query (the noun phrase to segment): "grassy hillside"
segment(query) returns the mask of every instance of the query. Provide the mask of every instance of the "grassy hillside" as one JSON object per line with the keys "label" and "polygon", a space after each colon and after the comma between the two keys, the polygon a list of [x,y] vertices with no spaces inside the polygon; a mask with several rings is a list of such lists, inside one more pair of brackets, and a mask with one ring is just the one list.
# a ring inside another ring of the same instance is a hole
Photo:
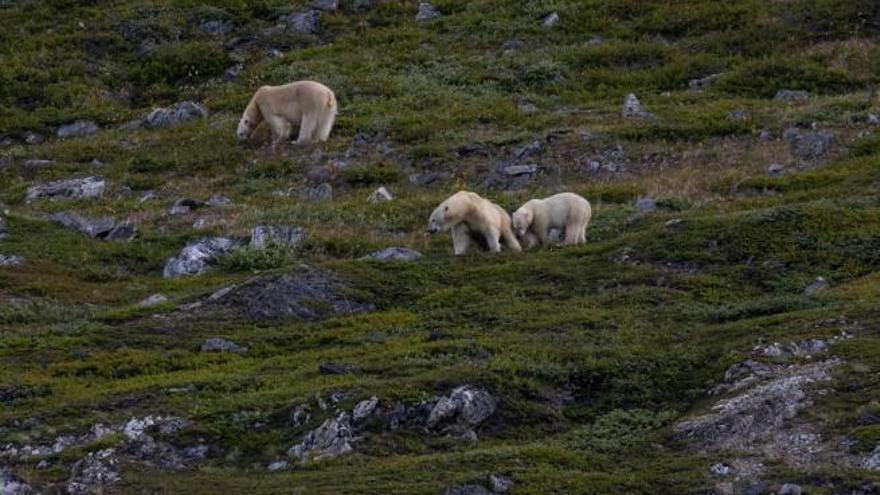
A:
{"label": "grassy hillside", "polygon": [[[65,493],[72,479],[86,479],[83,493],[438,493],[461,484],[489,487],[489,474],[512,479],[511,493],[777,493],[789,482],[812,494],[879,493],[880,461],[868,462],[880,441],[880,105],[880,4],[842,0],[713,1],[709,0],[436,1],[440,17],[417,22],[418,1],[340,0],[337,10],[315,11],[305,1],[24,1],[0,2],[0,233],[0,255],[23,257],[23,263],[0,268],[0,466],[42,493]],[[461,187],[477,191],[512,211],[531,198],[569,189],[590,199],[594,211],[585,246],[453,257],[450,236],[423,233],[432,208]],[[289,143],[273,154],[266,134],[242,143],[234,137],[239,114],[257,87],[302,79],[319,80],[335,90],[341,110],[329,142],[305,147]],[[241,248],[196,277],[163,278],[163,266],[189,242],[218,235],[246,243],[256,225],[301,226],[306,239],[295,247]],[[298,461],[285,453],[323,423],[375,396],[377,412],[353,424],[352,452],[333,459]],[[423,425],[418,412],[465,384],[490,393],[497,408],[465,435]],[[682,422],[720,410],[712,406],[747,393],[760,398],[726,428],[751,441],[736,448],[721,447],[724,431],[699,440],[682,432]],[[132,222],[138,233],[131,241],[102,241],[60,226],[48,216],[63,211]],[[107,181],[100,198],[26,200],[32,186],[92,175]],[[134,124],[155,109],[187,100],[201,103],[210,114],[167,129]],[[817,362],[829,366],[830,378],[764,398],[760,384],[803,375]],[[333,296],[302,296],[299,311],[320,316],[261,317],[253,309],[283,312],[276,302],[326,283]],[[362,260],[365,255],[392,245],[418,250],[424,256],[412,262]],[[183,197],[203,201],[224,195],[233,202],[170,215],[168,206]],[[248,348],[246,353],[203,353],[201,344],[216,336]],[[98,132],[60,139],[56,129],[78,120],[94,121]],[[622,116],[625,96],[634,92],[652,118]],[[166,418],[147,428],[150,440],[120,426],[147,416]],[[82,468],[109,449],[111,478]],[[312,202],[308,191],[327,182],[333,198]],[[396,199],[370,204],[366,198],[383,185]],[[536,165],[533,174],[507,175],[509,165]],[[137,303],[158,292],[168,300],[145,308]],[[343,315],[336,303],[370,309]],[[88,435],[100,423],[113,434]],[[803,351],[812,338],[823,347]],[[782,90],[807,92],[786,99]]]}

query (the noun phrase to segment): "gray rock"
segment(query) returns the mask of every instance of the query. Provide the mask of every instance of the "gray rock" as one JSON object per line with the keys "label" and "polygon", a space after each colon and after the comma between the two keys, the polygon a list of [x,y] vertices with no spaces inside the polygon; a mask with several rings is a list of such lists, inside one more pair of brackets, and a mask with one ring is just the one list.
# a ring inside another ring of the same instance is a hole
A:
{"label": "gray rock", "polygon": [[318,10],[310,10],[306,12],[292,13],[286,16],[282,16],[279,20],[287,26],[287,28],[297,33],[304,34],[315,34],[318,30],[318,24],[320,13]]}
{"label": "gray rock", "polygon": [[309,4],[310,8],[322,11],[328,12],[332,12],[338,10],[338,0],[312,0]]}
{"label": "gray rock", "polygon": [[509,478],[499,475],[491,474],[488,478],[491,491],[496,494],[505,494],[514,486],[514,482]]}
{"label": "gray rock", "polygon": [[801,135],[800,130],[795,127],[789,127],[784,131],[782,135],[782,139],[790,143],[800,139]]}
{"label": "gray rock", "polygon": [[551,27],[556,25],[561,21],[560,17],[556,11],[548,13],[540,18],[541,25],[545,27]]}
{"label": "gray rock", "polygon": [[271,463],[266,467],[271,472],[284,471],[289,469],[290,465],[287,461],[279,460],[280,461],[275,461]]}
{"label": "gray rock", "polygon": [[516,176],[536,173],[538,168],[537,165],[531,164],[525,165],[511,165],[503,167],[503,173],[509,176]]}
{"label": "gray rock", "polygon": [[242,355],[246,354],[249,349],[222,338],[211,338],[206,340],[202,343],[200,348],[201,352],[208,352],[231,353]]}
{"label": "gray rock", "polygon": [[318,369],[320,373],[327,375],[339,375],[352,373],[358,370],[358,366],[348,363],[325,362],[319,365]]}
{"label": "gray rock", "polygon": [[0,266],[4,266],[8,267],[13,266],[19,266],[24,264],[25,260],[23,257],[16,255],[8,255],[0,254]]}
{"label": "gray rock", "polygon": [[626,96],[624,103],[622,114],[624,118],[647,119],[652,119],[656,117],[653,114],[645,110],[642,106],[638,98],[633,93]]}
{"label": "gray rock", "polygon": [[777,163],[772,163],[774,164],[769,165],[766,170],[768,175],[777,175],[784,171],[785,167],[781,164]]}
{"label": "gray rock", "polygon": [[657,209],[657,205],[655,200],[651,198],[645,197],[641,197],[637,199],[634,205],[637,210],[645,212],[649,211],[653,211]]}
{"label": "gray rock", "polygon": [[71,469],[71,475],[66,484],[67,492],[73,494],[88,493],[96,490],[103,491],[102,487],[114,484],[120,481],[121,477],[117,471],[119,462],[117,458],[116,449],[109,448],[89,453],[73,465]]}
{"label": "gray rock", "polygon": [[244,70],[245,66],[244,63],[238,63],[226,69],[224,73],[224,79],[227,81],[233,81],[237,79],[241,74]]}
{"label": "gray rock", "polygon": [[866,121],[867,123],[872,125],[876,125],[880,124],[880,115],[872,113],[868,113],[866,117]]}
{"label": "gray rock", "polygon": [[225,196],[217,194],[210,197],[205,203],[207,206],[214,207],[230,206],[234,204],[232,200]]}
{"label": "gray rock", "polygon": [[880,471],[880,445],[878,445],[869,455],[864,458],[860,464],[861,468],[874,471]]}
{"label": "gray rock", "polygon": [[148,191],[144,191],[137,201],[139,203],[143,203],[147,201],[151,201],[159,199],[158,195],[155,191],[151,190],[146,190]]}
{"label": "gray rock", "polygon": [[136,226],[130,222],[122,222],[115,225],[103,238],[105,241],[128,241],[133,239],[137,234]]}
{"label": "gray rock", "polygon": [[23,480],[9,472],[4,470],[0,470],[0,495],[31,495],[37,493]]}
{"label": "gray rock", "polygon": [[448,487],[443,493],[443,495],[491,495],[491,493],[483,487],[479,485],[471,484],[467,484],[469,485],[464,485]]}
{"label": "gray rock", "polygon": [[372,203],[376,203],[394,200],[394,196],[383,186],[375,190],[369,197],[368,202]]}
{"label": "gray rock", "polygon": [[827,351],[829,347],[827,341],[820,339],[809,339],[804,341],[792,344],[789,348],[789,351],[796,356],[812,356]]}
{"label": "gray rock", "polygon": [[390,260],[397,261],[413,261],[420,258],[422,255],[420,252],[410,249],[402,247],[392,247],[374,252],[362,258],[362,259],[366,259],[384,261]]}
{"label": "gray rock", "polygon": [[539,112],[539,108],[535,105],[529,102],[525,102],[518,105],[518,111],[524,115],[531,115],[535,114]]}
{"label": "gray rock", "polygon": [[235,287],[221,296],[208,301],[207,304],[224,308],[234,317],[241,317],[258,321],[293,319],[309,321],[316,321],[332,316],[366,313],[374,309],[374,305],[353,299],[350,295],[342,293],[348,286],[330,272],[303,266],[299,270],[288,273],[257,277]]}
{"label": "gray rock", "polygon": [[291,411],[290,416],[291,424],[297,429],[311,420],[310,408],[305,404],[299,404]]}
{"label": "gray rock", "polygon": [[40,134],[28,131],[25,135],[24,142],[29,145],[35,145],[43,143],[45,141],[45,137]]}
{"label": "gray rock", "polygon": [[604,43],[604,39],[600,36],[594,35],[595,36],[590,36],[587,41],[587,44],[592,46],[596,46],[600,45]]}
{"label": "gray rock", "polygon": [[829,283],[822,277],[817,277],[814,282],[809,285],[804,289],[803,294],[807,296],[814,296],[820,293],[825,291],[829,287]]}
{"label": "gray rock", "polygon": [[517,159],[522,159],[531,156],[539,154],[543,151],[543,144],[539,141],[536,140],[532,142],[521,146],[514,149],[514,154]]}
{"label": "gray rock", "polygon": [[800,90],[781,90],[776,93],[773,99],[774,101],[781,102],[787,102],[798,101],[807,99],[811,96],[808,91]]}
{"label": "gray rock", "polygon": [[335,418],[328,419],[317,428],[307,433],[300,443],[291,447],[287,452],[288,457],[299,460],[313,459],[317,461],[335,458],[349,453],[354,450],[350,443],[354,441],[350,416],[343,411]]}
{"label": "gray rock", "polygon": [[214,36],[224,36],[230,33],[233,28],[232,24],[228,22],[220,20],[206,20],[199,25],[199,29],[205,33]]}
{"label": "gray rock", "polygon": [[265,249],[269,244],[286,245],[296,247],[300,245],[305,239],[305,233],[302,228],[294,226],[255,226],[251,232],[251,236],[250,247],[257,249]]}
{"label": "gray rock", "polygon": [[88,136],[96,133],[100,130],[99,126],[93,121],[85,120],[80,120],[60,126],[56,132],[57,137],[64,139],[64,138]]}
{"label": "gray rock", "polygon": [[828,131],[823,130],[815,132],[800,134],[796,137],[789,140],[793,154],[801,158],[818,159],[830,151],[834,143],[834,137],[832,133]]}
{"label": "gray rock", "polygon": [[790,483],[783,484],[778,493],[780,495],[802,495],[803,491],[799,485]]}
{"label": "gray rock", "polygon": [[208,109],[197,103],[190,101],[183,101],[175,104],[173,106],[155,109],[148,114],[145,120],[145,126],[150,129],[161,128],[170,128],[193,120],[205,118],[209,115]]}
{"label": "gray rock", "polygon": [[733,472],[733,468],[727,463],[720,462],[713,465],[710,469],[710,473],[714,476],[728,476]]}
{"label": "gray rock", "polygon": [[375,396],[370,397],[372,398],[358,402],[353,409],[352,413],[352,417],[355,422],[360,422],[368,418],[376,409],[378,405],[378,398]]}
{"label": "gray rock", "polygon": [[168,301],[168,298],[162,294],[157,293],[147,297],[136,304],[135,306],[142,308],[149,307],[157,305],[162,304]]}
{"label": "gray rock", "polygon": [[237,243],[231,239],[223,237],[214,237],[212,238],[205,238],[191,242],[185,246],[177,257],[169,258],[166,263],[163,272],[164,278],[176,278],[186,276],[198,275],[206,272],[220,257],[233,251],[239,247]]}
{"label": "gray rock", "polygon": [[505,53],[509,53],[515,51],[523,46],[523,41],[516,39],[511,39],[503,42],[501,46],[501,50]]}
{"label": "gray rock", "polygon": [[497,400],[486,391],[469,385],[463,385],[453,390],[449,396],[441,397],[432,408],[427,418],[426,425],[429,429],[437,430],[454,434],[462,434],[473,433],[473,429],[494,413],[497,407]]}
{"label": "gray rock", "polygon": [[25,167],[32,169],[39,168],[43,168],[51,166],[54,162],[54,160],[46,159],[29,159],[24,162]]}
{"label": "gray rock", "polygon": [[735,490],[734,486],[732,482],[721,482],[715,485],[715,495],[735,495]]}
{"label": "gray rock", "polygon": [[0,139],[0,148],[6,148],[12,146],[16,144],[16,141],[10,137],[7,136]]}
{"label": "gray rock", "polygon": [[204,206],[206,203],[190,198],[179,198],[170,205],[168,209],[168,215],[172,216],[186,214],[193,210]]}
{"label": "gray rock", "polygon": [[0,240],[1,240],[7,237],[8,233],[8,227],[6,219],[2,216],[0,216]]}
{"label": "gray rock", "polygon": [[85,177],[87,178],[63,180],[52,182],[30,187],[27,191],[25,199],[26,204],[41,198],[50,198],[54,200],[63,199],[98,198],[102,196],[105,188],[105,182],[102,178],[96,177]]}
{"label": "gray rock", "polygon": [[359,12],[371,9],[374,5],[375,0],[354,0],[352,7],[354,10]]}
{"label": "gray rock", "polygon": [[323,183],[313,188],[309,188],[306,193],[306,200],[314,202],[323,201],[332,199],[333,194],[333,190],[332,186],[328,183]]}
{"label": "gray rock", "polygon": [[426,2],[421,2],[418,7],[418,11],[415,17],[415,20],[421,22],[426,21],[442,16],[441,11],[431,4]]}
{"label": "gray rock", "polygon": [[53,221],[69,229],[83,233],[94,238],[104,238],[116,225],[116,221],[109,217],[93,218],[86,217],[71,211],[62,211],[50,215],[49,218]]}
{"label": "gray rock", "polygon": [[688,88],[695,90],[701,90],[709,88],[714,82],[721,74],[715,73],[701,78],[690,80],[688,84]]}
{"label": "gray rock", "polygon": [[145,126],[145,119],[136,119],[124,123],[118,126],[119,130],[124,130],[131,131],[140,129]]}
{"label": "gray rock", "polygon": [[740,121],[747,120],[752,115],[748,111],[740,109],[736,109],[731,111],[726,115],[732,119]]}

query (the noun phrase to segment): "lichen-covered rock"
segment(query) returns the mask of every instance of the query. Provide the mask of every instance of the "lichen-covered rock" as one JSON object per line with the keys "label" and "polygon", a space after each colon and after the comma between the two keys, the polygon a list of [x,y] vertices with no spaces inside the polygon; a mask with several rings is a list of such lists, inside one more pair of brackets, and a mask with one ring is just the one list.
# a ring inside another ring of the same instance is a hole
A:
{"label": "lichen-covered rock", "polygon": [[264,249],[271,244],[284,245],[295,247],[300,245],[305,240],[305,232],[301,227],[291,226],[254,226],[251,233],[250,247],[257,249]]}
{"label": "lichen-covered rock", "polygon": [[73,465],[71,469],[71,475],[66,484],[67,491],[72,494],[88,493],[119,482],[121,478],[118,469],[119,462],[115,448],[109,448],[89,453]]}
{"label": "lichen-covered rock", "polygon": [[400,247],[392,247],[374,252],[361,259],[385,261],[389,260],[398,261],[413,261],[423,257],[420,252],[408,248]]}
{"label": "lichen-covered rock", "polygon": [[494,413],[497,407],[497,400],[486,391],[469,385],[463,385],[453,390],[450,395],[441,397],[432,408],[427,419],[426,426],[430,429],[456,434],[466,434]]}
{"label": "lichen-covered rock", "polygon": [[105,182],[102,178],[91,176],[89,177],[56,181],[30,187],[27,191],[25,199],[26,204],[41,198],[49,198],[54,200],[65,199],[98,198],[102,196],[105,188]]}
{"label": "lichen-covered rock", "polygon": [[168,278],[175,278],[185,276],[198,275],[206,272],[220,257],[233,251],[240,246],[234,240],[223,237],[213,237],[200,239],[189,243],[184,247],[178,256],[168,259],[163,270],[163,277]]}
{"label": "lichen-covered rock", "polygon": [[222,338],[211,338],[204,341],[201,345],[200,350],[203,352],[208,352],[231,353],[242,355],[247,353],[248,348]]}
{"label": "lichen-covered rock", "polygon": [[157,108],[150,112],[146,118],[144,124],[148,128],[167,128],[176,126],[193,120],[205,118],[209,115],[208,109],[198,103],[190,101],[181,101],[169,107]]}
{"label": "lichen-covered rock", "polygon": [[316,460],[330,459],[344,455],[353,451],[352,443],[354,439],[351,423],[351,419],[348,413],[342,412],[335,418],[328,419],[317,428],[307,433],[300,443],[293,446],[286,452],[288,456],[297,460],[311,459]]}
{"label": "lichen-covered rock", "polygon": [[0,495],[31,495],[36,493],[25,481],[7,471],[0,469]]}
{"label": "lichen-covered rock", "polygon": [[74,122],[60,126],[56,132],[57,137],[64,139],[65,138],[86,136],[97,133],[101,128],[94,122],[89,120],[78,120]]}
{"label": "lichen-covered rock", "polygon": [[426,21],[442,16],[442,14],[438,8],[431,4],[426,2],[421,2],[418,7],[418,11],[415,17],[415,20],[421,22]]}
{"label": "lichen-covered rock", "polygon": [[352,413],[352,417],[355,422],[360,422],[368,418],[376,409],[378,405],[378,398],[375,396],[370,397],[372,398],[361,401],[354,406]]}
{"label": "lichen-covered rock", "polygon": [[293,32],[304,34],[315,34],[318,30],[318,23],[320,15],[320,11],[312,9],[306,12],[296,12],[279,18],[279,21],[285,24]]}

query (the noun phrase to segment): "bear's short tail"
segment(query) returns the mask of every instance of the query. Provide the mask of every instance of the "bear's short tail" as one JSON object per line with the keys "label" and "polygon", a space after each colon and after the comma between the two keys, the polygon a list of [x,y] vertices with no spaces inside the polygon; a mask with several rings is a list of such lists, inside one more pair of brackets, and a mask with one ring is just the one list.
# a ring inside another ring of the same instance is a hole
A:
{"label": "bear's short tail", "polygon": [[327,100],[324,108],[320,109],[318,117],[317,128],[317,132],[316,136],[317,140],[322,142],[328,139],[336,118],[337,110],[337,102],[332,92],[327,95]]}

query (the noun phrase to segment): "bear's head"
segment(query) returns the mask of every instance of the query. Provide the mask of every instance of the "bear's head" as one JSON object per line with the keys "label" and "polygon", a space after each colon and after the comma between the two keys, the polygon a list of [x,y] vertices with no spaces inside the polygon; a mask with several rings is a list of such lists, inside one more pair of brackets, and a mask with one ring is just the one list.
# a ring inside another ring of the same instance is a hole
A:
{"label": "bear's head", "polygon": [[248,118],[244,117],[239,122],[237,130],[237,137],[241,140],[246,139],[250,136],[252,129],[252,124]]}
{"label": "bear's head", "polygon": [[522,237],[526,234],[534,219],[534,212],[530,209],[520,208],[512,215],[512,225],[514,233],[517,237]]}
{"label": "bear's head", "polygon": [[448,201],[445,201],[434,210],[431,215],[428,222],[427,231],[430,234],[435,234],[439,232],[448,230],[452,226],[450,211],[450,206]]}

